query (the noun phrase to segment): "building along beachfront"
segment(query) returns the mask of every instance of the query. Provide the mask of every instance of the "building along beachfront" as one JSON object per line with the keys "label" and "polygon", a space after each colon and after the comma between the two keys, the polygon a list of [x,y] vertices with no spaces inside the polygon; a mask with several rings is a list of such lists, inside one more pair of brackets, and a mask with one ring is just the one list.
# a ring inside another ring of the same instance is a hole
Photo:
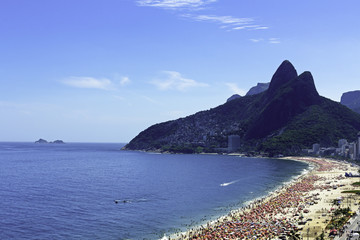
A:
{"label": "building along beachfront", "polygon": [[339,156],[352,159],[353,160],[360,160],[360,131],[357,135],[357,140],[353,142],[349,143],[346,139],[340,139],[338,142],[338,146],[337,148],[333,147],[323,148],[320,147],[320,144],[317,143],[313,144],[313,148],[309,150],[305,150],[308,154],[324,156]]}

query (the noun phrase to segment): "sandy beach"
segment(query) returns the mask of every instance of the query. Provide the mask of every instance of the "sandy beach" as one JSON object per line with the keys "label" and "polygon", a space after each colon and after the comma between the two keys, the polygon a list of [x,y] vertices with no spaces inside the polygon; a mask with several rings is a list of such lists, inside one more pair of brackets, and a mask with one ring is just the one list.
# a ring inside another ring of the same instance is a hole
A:
{"label": "sandy beach", "polygon": [[328,159],[304,157],[292,157],[283,159],[303,161],[313,166],[312,170],[281,189],[266,197],[255,201],[248,206],[231,212],[226,216],[220,218],[216,221],[202,226],[194,230],[172,236],[170,239],[178,240],[183,239],[289,239],[289,235],[297,239],[315,239],[323,233],[324,239],[330,239],[330,233],[344,236],[349,233],[345,224],[329,226],[333,224],[336,211],[340,211],[339,209],[349,208],[346,212],[354,215],[359,209],[359,204],[360,196],[353,193],[341,193],[347,190],[360,189],[360,187],[356,188],[352,184],[360,181],[360,177],[345,177],[345,172],[351,172],[356,175],[359,168],[343,161],[336,161]]}

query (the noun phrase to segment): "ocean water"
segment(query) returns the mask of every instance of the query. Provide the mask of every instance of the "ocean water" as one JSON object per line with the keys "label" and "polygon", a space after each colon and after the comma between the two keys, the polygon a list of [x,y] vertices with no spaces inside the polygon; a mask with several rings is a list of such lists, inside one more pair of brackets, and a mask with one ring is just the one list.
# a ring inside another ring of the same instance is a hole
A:
{"label": "ocean water", "polygon": [[[180,155],[154,154],[130,151],[120,151],[123,144],[70,143],[61,144],[7,143],[1,142],[0,149],[0,239],[157,239],[178,231],[183,231],[226,214],[231,210],[242,207],[251,200],[265,195],[302,173],[309,166],[300,162],[273,159],[243,158],[235,156],[209,155]],[[113,200],[118,200],[117,205]]]}

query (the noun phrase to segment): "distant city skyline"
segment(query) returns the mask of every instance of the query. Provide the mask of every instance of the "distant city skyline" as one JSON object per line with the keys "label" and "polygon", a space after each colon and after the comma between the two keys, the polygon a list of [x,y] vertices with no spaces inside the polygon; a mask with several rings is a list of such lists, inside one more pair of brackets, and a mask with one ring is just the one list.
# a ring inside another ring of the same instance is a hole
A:
{"label": "distant city skyline", "polygon": [[221,105],[233,94],[243,95],[259,82],[268,82],[282,61],[286,59],[292,62],[299,74],[305,71],[311,71],[319,94],[335,101],[340,101],[341,93],[360,89],[360,32],[359,1],[353,0],[344,1],[326,0],[313,1],[261,0],[129,0],[87,1],[3,0],[0,5],[0,53],[0,133],[0,141],[35,141],[41,138],[51,141],[60,139],[66,142],[128,142],[140,132],[153,124],[183,117]]}

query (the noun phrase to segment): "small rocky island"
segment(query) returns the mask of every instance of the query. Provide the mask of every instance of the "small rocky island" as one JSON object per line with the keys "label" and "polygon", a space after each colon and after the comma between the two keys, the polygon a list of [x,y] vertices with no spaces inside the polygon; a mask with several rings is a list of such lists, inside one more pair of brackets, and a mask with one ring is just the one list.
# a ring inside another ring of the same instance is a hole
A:
{"label": "small rocky island", "polygon": [[57,144],[63,144],[65,143],[61,140],[56,140],[52,142],[50,140],[50,142],[44,139],[40,138],[39,140],[35,141],[35,143],[46,144],[50,144],[48,143],[52,144],[50,143]]}

